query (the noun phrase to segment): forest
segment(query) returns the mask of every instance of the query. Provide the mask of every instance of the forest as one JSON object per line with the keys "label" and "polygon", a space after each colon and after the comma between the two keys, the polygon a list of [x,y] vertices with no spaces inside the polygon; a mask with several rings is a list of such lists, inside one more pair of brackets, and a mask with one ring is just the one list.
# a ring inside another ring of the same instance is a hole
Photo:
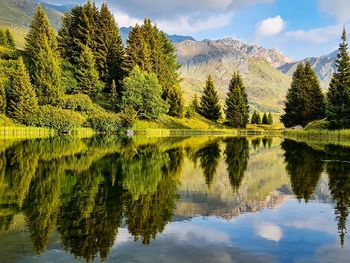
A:
{"label": "forest", "polygon": [[[275,121],[271,113],[263,113],[262,118],[258,111],[250,112],[249,101],[240,71],[233,72],[224,104],[220,101],[217,88],[209,75],[200,98],[195,95],[186,105],[181,88],[181,78],[174,45],[161,30],[146,17],[142,25],[136,24],[130,32],[126,48],[123,44],[117,22],[107,4],[103,4],[99,9],[94,2],[87,1],[84,5],[77,5],[64,15],[61,27],[57,34],[53,29],[43,7],[38,5],[25,40],[25,50],[16,49],[14,38],[8,29],[0,29],[0,114],[9,118],[17,125],[51,128],[60,132],[65,132],[81,127],[89,127],[98,132],[115,132],[132,127],[137,120],[154,121],[165,115],[180,119],[185,118],[189,119],[201,116],[214,123],[222,124],[221,127],[246,128],[247,124],[260,125],[271,125]],[[328,93],[324,95],[317,77],[309,62],[298,65],[285,101],[285,112],[280,119],[286,128],[297,126],[304,127],[316,120],[323,120],[322,127],[334,129],[350,129],[350,61],[347,46],[345,27],[336,64],[337,70],[332,79]]]}

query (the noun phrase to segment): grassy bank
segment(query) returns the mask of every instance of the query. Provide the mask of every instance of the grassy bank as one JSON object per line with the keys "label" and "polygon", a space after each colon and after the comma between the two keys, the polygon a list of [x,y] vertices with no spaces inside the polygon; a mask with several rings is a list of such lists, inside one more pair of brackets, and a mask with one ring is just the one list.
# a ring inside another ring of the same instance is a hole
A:
{"label": "grassy bank", "polygon": [[350,131],[349,129],[345,130],[337,130],[317,129],[313,129],[309,130],[284,130],[283,135],[286,137],[305,139],[338,139],[336,140],[345,139],[350,139]]}

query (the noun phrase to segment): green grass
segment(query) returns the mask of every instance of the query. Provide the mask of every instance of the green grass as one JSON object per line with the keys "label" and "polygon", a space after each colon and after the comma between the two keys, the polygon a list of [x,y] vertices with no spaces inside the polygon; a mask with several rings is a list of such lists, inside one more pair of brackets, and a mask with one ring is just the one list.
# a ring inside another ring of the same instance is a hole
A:
{"label": "green grass", "polygon": [[52,136],[55,134],[54,131],[46,128],[31,127],[11,126],[1,127],[0,125],[0,138],[3,139],[7,139],[28,138],[43,138]]}
{"label": "green grass", "polygon": [[317,129],[312,129],[310,130],[286,130],[282,133],[287,137],[297,138],[316,139],[350,139],[350,129],[341,130],[337,130]]}

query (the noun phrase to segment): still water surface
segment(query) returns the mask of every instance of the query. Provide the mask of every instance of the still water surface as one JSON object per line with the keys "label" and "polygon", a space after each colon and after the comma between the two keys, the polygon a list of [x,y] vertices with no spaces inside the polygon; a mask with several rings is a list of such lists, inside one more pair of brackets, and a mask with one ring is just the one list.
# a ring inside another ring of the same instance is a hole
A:
{"label": "still water surface", "polygon": [[298,142],[279,138],[239,137],[150,138],[140,137],[121,141],[114,137],[98,137],[91,139],[75,139],[67,137],[47,139],[18,141],[0,140],[0,262],[223,262],[350,262],[350,239],[346,232],[350,205],[350,147],[316,142]]}

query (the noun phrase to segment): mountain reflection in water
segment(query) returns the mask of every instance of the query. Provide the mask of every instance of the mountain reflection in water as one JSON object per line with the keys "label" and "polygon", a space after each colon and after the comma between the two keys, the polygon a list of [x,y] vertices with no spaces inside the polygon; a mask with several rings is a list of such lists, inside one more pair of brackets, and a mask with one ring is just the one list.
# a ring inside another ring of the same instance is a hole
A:
{"label": "mountain reflection in water", "polygon": [[[242,137],[197,137],[155,138],[137,137],[130,139],[119,139],[115,137],[96,137],[89,139],[59,137],[55,138],[18,141],[0,140],[0,262],[65,262],[69,261],[154,262],[291,262],[305,260],[317,262],[322,259],[322,253],[326,253],[331,261],[342,262],[342,254],[350,256],[347,241],[346,229],[350,203],[350,147],[318,143],[308,143],[278,138]],[[326,245],[333,245],[323,252]]]}

